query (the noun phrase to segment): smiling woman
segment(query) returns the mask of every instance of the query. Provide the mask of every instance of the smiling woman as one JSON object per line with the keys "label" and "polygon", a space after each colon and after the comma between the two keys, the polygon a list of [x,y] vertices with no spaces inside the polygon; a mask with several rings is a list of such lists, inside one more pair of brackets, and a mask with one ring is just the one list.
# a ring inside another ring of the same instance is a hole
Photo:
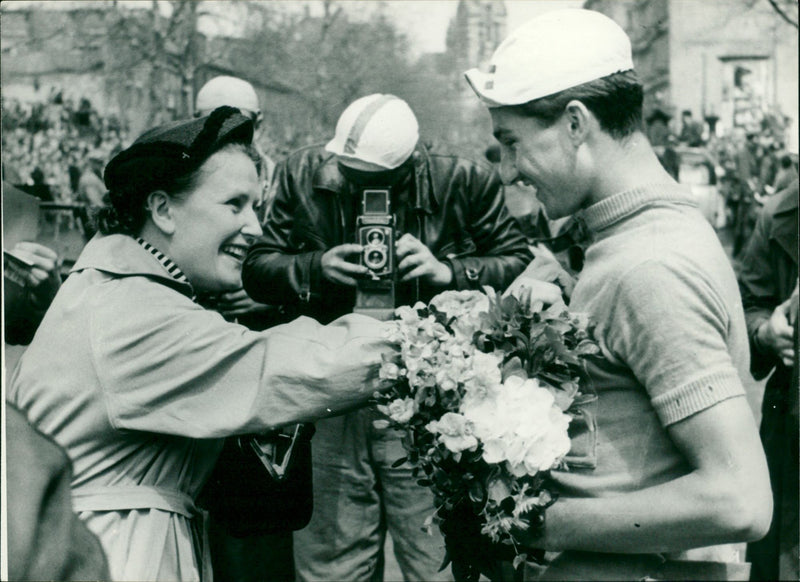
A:
{"label": "smiling woman", "polygon": [[219,108],[209,116],[159,127],[146,133],[108,164],[105,175],[109,204],[98,216],[100,234],[87,244],[11,378],[8,397],[34,425],[65,448],[73,464],[72,497],[75,510],[101,541],[114,580],[209,580],[208,546],[195,500],[213,468],[226,436],[271,430],[282,425],[312,420],[362,405],[372,396],[381,354],[389,351],[382,322],[351,314],[324,326],[305,318],[257,334],[194,302],[198,293],[217,293],[241,287],[241,265],[249,245],[261,232],[252,206],[259,191],[255,163],[250,159],[251,121],[231,108]]}

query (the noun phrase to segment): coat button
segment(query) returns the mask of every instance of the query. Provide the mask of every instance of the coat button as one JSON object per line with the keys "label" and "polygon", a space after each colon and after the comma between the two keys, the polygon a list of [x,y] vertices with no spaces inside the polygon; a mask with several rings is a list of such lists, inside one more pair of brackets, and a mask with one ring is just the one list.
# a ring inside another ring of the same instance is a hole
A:
{"label": "coat button", "polygon": [[477,269],[472,268],[468,268],[465,270],[466,278],[470,281],[477,281],[479,278],[479,273]]}

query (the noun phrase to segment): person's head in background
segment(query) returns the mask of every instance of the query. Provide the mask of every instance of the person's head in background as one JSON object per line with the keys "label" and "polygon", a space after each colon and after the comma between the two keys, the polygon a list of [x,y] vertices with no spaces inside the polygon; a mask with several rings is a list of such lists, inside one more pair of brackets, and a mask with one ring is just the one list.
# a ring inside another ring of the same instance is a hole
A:
{"label": "person's head in background", "polygon": [[253,122],[233,108],[223,107],[213,111],[209,116],[166,124],[144,133],[131,146],[114,157],[106,167],[104,178],[110,203],[98,213],[98,229],[104,234],[121,234],[143,239],[173,260],[187,277],[197,293],[216,293],[241,287],[241,269],[248,247],[261,230],[253,208],[260,192],[254,152],[252,146]]}
{"label": "person's head in background", "polygon": [[419,140],[418,122],[413,112],[406,102],[396,96],[387,94],[373,94],[358,99],[348,106],[339,117],[333,139],[328,142],[325,149],[337,156],[339,169],[347,181],[357,186],[389,187],[401,184],[410,176],[413,166],[412,155]]}
{"label": "person's head in background", "polygon": [[241,114],[247,117],[253,122],[255,131],[259,129],[263,116],[256,91],[252,84],[240,78],[229,76],[217,76],[205,83],[197,93],[195,104],[195,117],[201,117],[209,115],[214,110],[220,107],[226,106],[238,109]]}
{"label": "person's head in background", "polygon": [[466,73],[468,83],[491,112],[495,135],[501,147],[500,175],[505,184],[521,181],[535,188],[551,219],[568,216],[627,186],[624,180],[633,178],[625,172],[613,177],[612,172],[625,167],[620,160],[635,158],[637,167],[645,166],[655,179],[669,181],[642,132],[643,89],[634,72],[630,41],[624,31],[608,17],[593,11],[573,9],[549,12],[518,27],[495,51],[487,73],[474,68]]}

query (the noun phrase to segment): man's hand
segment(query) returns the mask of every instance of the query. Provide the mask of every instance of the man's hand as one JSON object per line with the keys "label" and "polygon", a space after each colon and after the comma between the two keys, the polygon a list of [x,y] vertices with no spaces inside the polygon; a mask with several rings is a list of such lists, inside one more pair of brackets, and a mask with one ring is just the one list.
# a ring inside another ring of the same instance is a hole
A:
{"label": "man's hand", "polygon": [[789,312],[792,301],[791,297],[784,302],[776,307],[769,319],[760,325],[756,333],[757,341],[764,347],[777,355],[787,367],[792,367],[794,363],[793,334],[793,328],[789,321]]}
{"label": "man's hand", "polygon": [[213,308],[220,313],[227,319],[232,319],[247,314],[255,313],[268,310],[269,306],[255,301],[242,289],[223,293],[216,297],[213,303]]}
{"label": "man's hand", "polygon": [[367,267],[348,261],[346,258],[361,254],[363,246],[357,244],[344,244],[332,248],[328,250],[323,254],[321,259],[322,275],[328,280],[332,282],[347,286],[355,286],[357,279],[363,278],[368,272]]}
{"label": "man's hand", "polygon": [[13,254],[32,265],[26,273],[26,283],[33,299],[38,304],[44,306],[49,305],[60,286],[60,277],[58,271],[58,254],[50,248],[37,243],[24,241],[16,244],[12,250]]}
{"label": "man's hand", "polygon": [[406,233],[396,242],[396,254],[398,261],[398,271],[401,277],[400,281],[408,281],[416,279],[421,279],[430,285],[442,287],[449,285],[453,279],[452,269],[446,264],[436,259],[428,247],[412,235]]}
{"label": "man's hand", "polygon": [[548,306],[563,302],[561,289],[555,284],[528,277],[523,277],[521,274],[505,291],[504,296],[513,295],[519,301],[529,309],[539,301],[544,306]]}

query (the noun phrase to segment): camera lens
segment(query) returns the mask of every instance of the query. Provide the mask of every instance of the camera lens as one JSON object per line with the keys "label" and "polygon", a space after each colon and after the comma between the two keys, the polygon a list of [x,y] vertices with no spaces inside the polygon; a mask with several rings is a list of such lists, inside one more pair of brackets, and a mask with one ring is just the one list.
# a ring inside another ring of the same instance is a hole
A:
{"label": "camera lens", "polygon": [[382,249],[373,249],[375,248],[366,250],[365,263],[367,267],[373,270],[377,270],[382,268],[386,265],[387,259],[387,253]]}
{"label": "camera lens", "polygon": [[380,229],[371,229],[367,234],[367,240],[368,244],[373,245],[384,244],[385,238],[384,232]]}

